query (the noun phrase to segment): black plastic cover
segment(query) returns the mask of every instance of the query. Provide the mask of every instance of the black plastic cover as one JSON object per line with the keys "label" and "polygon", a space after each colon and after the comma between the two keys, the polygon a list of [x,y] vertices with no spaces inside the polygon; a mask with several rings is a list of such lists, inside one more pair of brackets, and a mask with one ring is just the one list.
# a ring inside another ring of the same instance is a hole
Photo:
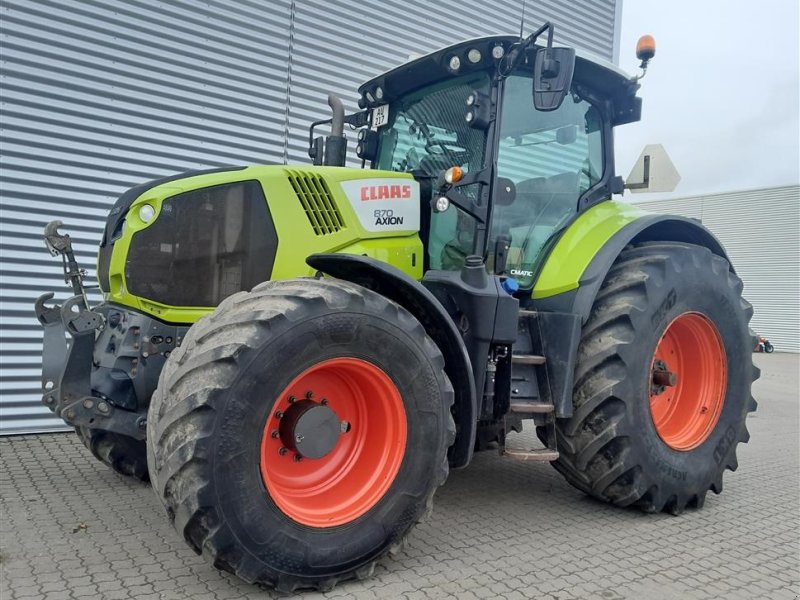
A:
{"label": "black plastic cover", "polygon": [[133,236],[126,263],[126,278],[129,291],[135,295],[171,306],[214,307],[229,295],[252,287],[270,278],[277,248],[277,236],[261,185],[256,181],[244,181],[198,189],[165,199],[155,222]]}
{"label": "black plastic cover", "polygon": [[230,166],[217,168],[197,170],[191,170],[165,177],[148,181],[128,189],[119,197],[109,212],[100,245],[98,264],[98,280],[102,290],[108,292],[110,288],[108,276],[108,270],[110,263],[113,243],[122,229],[122,224],[131,204],[142,194],[156,186],[173,181],[195,176],[229,171],[242,170],[246,168],[245,166]]}

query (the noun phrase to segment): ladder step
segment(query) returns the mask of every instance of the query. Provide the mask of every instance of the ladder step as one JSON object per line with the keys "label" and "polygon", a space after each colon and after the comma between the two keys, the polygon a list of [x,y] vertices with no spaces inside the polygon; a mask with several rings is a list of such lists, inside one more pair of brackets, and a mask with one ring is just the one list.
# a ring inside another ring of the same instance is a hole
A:
{"label": "ladder step", "polygon": [[511,402],[510,407],[511,412],[522,414],[541,413],[550,413],[554,412],[554,407],[551,403],[537,402]]}
{"label": "ladder step", "polygon": [[503,454],[515,459],[525,461],[538,461],[543,462],[556,460],[559,456],[558,451],[547,449],[524,450],[514,449],[505,449]]}
{"label": "ladder step", "polygon": [[512,363],[538,365],[544,364],[546,360],[544,356],[534,355],[520,355],[522,354],[514,355],[512,353]]}
{"label": "ladder step", "polygon": [[534,318],[538,317],[538,311],[532,310],[530,310],[520,309],[518,315],[519,313],[519,317],[524,318]]}

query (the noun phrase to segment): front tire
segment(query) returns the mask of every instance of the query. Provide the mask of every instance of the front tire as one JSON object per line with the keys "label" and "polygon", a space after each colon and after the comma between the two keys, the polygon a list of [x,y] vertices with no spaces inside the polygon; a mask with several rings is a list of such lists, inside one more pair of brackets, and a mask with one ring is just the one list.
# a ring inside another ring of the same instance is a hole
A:
{"label": "front tire", "polygon": [[403,539],[431,505],[433,493],[448,475],[447,452],[455,431],[450,411],[454,395],[439,351],[416,319],[396,304],[365,288],[338,280],[301,279],[269,282],[225,300],[214,313],[198,322],[166,364],[149,409],[148,457],[153,485],[176,529],[196,552],[204,554],[216,567],[233,572],[246,581],[267,584],[287,593],[299,588],[329,589],[340,580],[370,575],[378,558],[401,547]]}
{"label": "front tire", "polygon": [[119,433],[79,426],[75,428],[77,436],[95,458],[119,474],[133,478],[143,482],[149,482],[146,446],[145,442]]}
{"label": "front tire", "polygon": [[557,420],[559,459],[553,464],[573,486],[599,499],[621,506],[636,505],[648,512],[667,511],[677,514],[687,507],[702,507],[708,489],[720,494],[724,469],[737,469],[736,445],[749,439],[745,421],[747,413],[756,409],[750,386],[759,373],[752,363],[751,352],[755,342],[747,327],[753,308],[741,298],[742,284],[726,260],[701,247],[677,243],[650,243],[624,250],[607,275],[582,334],[575,375],[573,417]]}

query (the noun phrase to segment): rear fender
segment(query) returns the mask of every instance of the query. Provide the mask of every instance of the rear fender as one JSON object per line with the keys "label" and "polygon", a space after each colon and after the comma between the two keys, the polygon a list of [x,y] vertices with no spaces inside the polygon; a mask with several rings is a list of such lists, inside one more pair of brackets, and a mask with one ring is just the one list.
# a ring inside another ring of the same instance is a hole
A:
{"label": "rear fender", "polygon": [[[564,281],[561,287],[564,291],[555,294],[537,293],[538,281],[533,294],[535,308],[541,310],[579,314],[583,323],[588,319],[595,298],[608,272],[623,249],[629,245],[652,241],[691,243],[708,248],[711,252],[727,259],[727,254],[718,239],[697,220],[679,216],[655,214],[640,211],[625,213],[628,219],[620,223],[620,227],[599,243],[588,235],[579,240],[573,252],[575,256],[587,257],[585,267],[576,282]],[[548,260],[554,255],[561,242],[558,242]],[[548,267],[546,262],[543,274]]]}
{"label": "rear fender", "polygon": [[449,463],[454,468],[464,467],[470,462],[475,444],[477,413],[477,397],[473,380],[471,362],[462,338],[447,312],[429,290],[399,269],[370,257],[344,254],[315,254],[307,258],[308,265],[330,276],[352,282],[374,291],[404,307],[420,322],[443,354],[445,361],[445,372],[453,385],[455,393],[454,414],[456,426],[456,439],[449,451]]}
{"label": "rear fender", "polygon": [[[705,247],[715,254],[727,259],[724,248],[714,235],[698,221],[678,216],[653,214],[625,204],[614,202],[606,202],[589,210],[595,212],[594,219],[579,217],[555,245],[548,258],[533,291],[532,306],[544,316],[565,319],[570,315],[579,327],[571,336],[562,331],[542,330],[544,352],[546,356],[557,356],[561,359],[548,368],[558,367],[557,372],[550,373],[551,380],[562,382],[552,400],[558,417],[570,417],[573,411],[572,390],[575,365],[580,344],[580,325],[586,322],[603,281],[622,250],[628,245],[652,241],[669,241],[689,243]],[[545,285],[539,286],[546,274]]]}

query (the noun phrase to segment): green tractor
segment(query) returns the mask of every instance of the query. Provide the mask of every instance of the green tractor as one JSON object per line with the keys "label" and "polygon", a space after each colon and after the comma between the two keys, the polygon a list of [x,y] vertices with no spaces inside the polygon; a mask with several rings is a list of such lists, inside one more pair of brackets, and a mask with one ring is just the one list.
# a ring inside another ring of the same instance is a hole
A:
{"label": "green tractor", "polygon": [[[368,576],[383,555],[397,551],[415,524],[431,509],[433,495],[452,469],[468,466],[475,452],[494,448],[510,460],[549,461],[576,489],[618,506],[676,513],[702,506],[708,490],[721,492],[723,470],[736,468],[736,445],[747,441],[746,414],[754,409],[751,310],[723,247],[698,221],[649,213],[610,198],[633,186],[614,174],[613,127],[640,120],[639,83],[610,64],[552,44],[552,27],[548,23],[529,37],[495,36],[459,43],[394,68],[360,86],[360,111],[346,116],[340,101],[331,95],[332,118],[314,123],[308,136],[312,166],[267,165],[189,172],[140,185],[124,193],[110,211],[99,251],[97,274],[105,301],[91,307],[68,239],[53,222],[44,234],[51,253],[62,256],[75,296],[54,307],[45,293],[35,307],[44,329],[43,403],[74,428],[93,455],[120,473],[150,481],[179,534],[217,567],[285,592],[303,588],[328,589],[343,579]],[[506,435],[532,424],[542,447],[507,449]],[[345,126],[357,131],[356,152],[363,168],[347,168]],[[646,38],[637,51],[644,70],[655,49]],[[314,137],[314,128],[330,123],[330,136]]]}

